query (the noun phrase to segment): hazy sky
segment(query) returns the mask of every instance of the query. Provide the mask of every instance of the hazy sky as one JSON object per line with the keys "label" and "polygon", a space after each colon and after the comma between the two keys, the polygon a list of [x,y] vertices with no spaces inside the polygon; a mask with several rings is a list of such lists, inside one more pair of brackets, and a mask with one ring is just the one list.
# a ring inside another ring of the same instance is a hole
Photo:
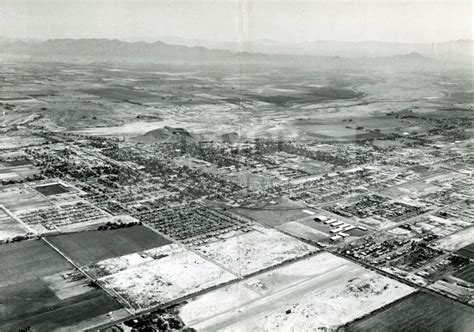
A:
{"label": "hazy sky", "polygon": [[0,0],[0,35],[18,38],[116,38],[126,40],[157,40],[162,36],[173,36],[186,38],[225,41],[268,39],[299,42],[303,41],[326,40],[356,41],[371,40],[402,42],[435,42],[458,39],[473,39],[473,3],[469,0],[370,0],[306,0],[302,1],[296,0],[138,0]]}

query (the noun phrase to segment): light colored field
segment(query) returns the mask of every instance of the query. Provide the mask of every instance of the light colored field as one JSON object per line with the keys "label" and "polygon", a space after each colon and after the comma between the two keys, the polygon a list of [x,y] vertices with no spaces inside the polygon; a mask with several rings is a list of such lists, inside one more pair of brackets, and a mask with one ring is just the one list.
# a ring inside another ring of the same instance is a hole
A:
{"label": "light colored field", "polygon": [[277,265],[291,259],[297,258],[318,250],[313,247],[275,230],[266,228],[260,226],[256,226],[254,231],[205,245],[197,249],[207,257],[242,276],[248,275],[266,268]]}
{"label": "light colored field", "polygon": [[434,245],[439,249],[453,251],[457,250],[471,243],[474,237],[474,226],[470,226],[472,227],[467,228],[438,240]]}
{"label": "light colored field", "polygon": [[321,253],[309,258],[252,278],[229,287],[222,288],[196,298],[183,306],[180,313],[181,317],[186,324],[198,330],[211,331],[219,330],[238,331],[314,331],[321,327],[336,327],[366,314],[413,292],[413,288],[367,270],[351,262],[328,253]]}
{"label": "light colored field", "polygon": [[13,172],[3,172],[5,173],[0,173],[0,180],[9,180],[17,178],[19,178],[19,175],[17,173]]}
{"label": "light colored field", "polygon": [[325,233],[295,221],[291,222],[288,222],[278,226],[279,229],[295,236],[312,241],[318,241],[327,238],[328,234]]}
{"label": "light colored field", "polygon": [[39,137],[31,136],[30,137],[26,136],[0,136],[0,149],[12,149],[29,146],[30,145],[35,145],[40,144],[44,142],[44,139]]}
{"label": "light colored field", "polygon": [[184,247],[173,244],[143,252],[143,256],[148,257],[140,260],[135,253],[132,259],[128,255],[99,262],[109,272],[116,273],[99,279],[104,286],[117,292],[128,301],[134,308],[139,309],[147,308],[177,299],[229,281],[237,277],[196,254],[187,250]]}
{"label": "light colored field", "polygon": [[11,186],[5,186],[0,189],[0,204],[1,204],[14,214],[20,211],[25,211],[25,210],[42,208],[51,206],[50,202],[36,191],[26,186],[22,185],[13,185]]}
{"label": "light colored field", "polygon": [[26,177],[34,175],[39,173],[39,170],[34,167],[35,166],[29,165],[22,165],[20,166],[11,166],[1,167],[0,170],[0,179],[3,180],[8,179],[12,179],[22,177],[26,178]]}

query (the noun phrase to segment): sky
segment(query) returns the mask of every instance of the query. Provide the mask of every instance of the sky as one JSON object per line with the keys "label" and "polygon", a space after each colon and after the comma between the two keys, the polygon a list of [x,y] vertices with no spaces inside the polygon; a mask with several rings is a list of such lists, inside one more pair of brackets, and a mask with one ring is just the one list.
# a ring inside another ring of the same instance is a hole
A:
{"label": "sky", "polygon": [[164,36],[214,41],[227,41],[231,42],[267,39],[285,42],[303,42],[321,40],[354,41],[374,41],[424,43],[473,38],[473,2],[469,0],[294,0],[0,0],[0,36],[25,39],[82,38],[104,38],[134,41],[155,41]]}

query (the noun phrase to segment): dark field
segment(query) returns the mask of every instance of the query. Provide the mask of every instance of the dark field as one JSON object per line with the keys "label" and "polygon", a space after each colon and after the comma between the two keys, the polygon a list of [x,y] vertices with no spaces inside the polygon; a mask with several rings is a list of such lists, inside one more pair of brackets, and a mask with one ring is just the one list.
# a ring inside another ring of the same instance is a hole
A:
{"label": "dark field", "polygon": [[471,244],[464,247],[455,252],[456,254],[472,259],[474,259],[474,243],[471,243]]}
{"label": "dark field", "polygon": [[454,277],[458,278],[471,283],[474,283],[474,263],[470,263],[470,264],[453,274]]}
{"label": "dark field", "polygon": [[19,159],[15,160],[9,161],[6,163],[10,166],[22,166],[29,165],[32,163],[27,159]]}
{"label": "dark field", "polygon": [[[79,295],[64,297],[62,301],[52,289],[48,287],[42,278],[74,268],[69,263],[44,242],[39,239],[10,244],[0,245],[0,331],[16,331],[30,325],[34,331],[50,331],[60,327],[75,324],[113,310],[119,309],[120,305],[100,290],[91,288]],[[68,289],[68,284],[62,290],[63,294],[75,290],[74,288]]]}
{"label": "dark field", "polygon": [[[275,105],[280,106],[295,104],[314,103],[323,101],[352,99],[361,97],[365,94],[351,89],[332,87],[321,87],[289,86],[290,91],[282,94],[243,94],[243,100],[252,101],[256,100]],[[237,98],[231,98],[225,100],[228,102],[236,102],[240,100],[241,96]]]}
{"label": "dark field", "polygon": [[46,196],[54,195],[59,194],[65,193],[69,191],[67,188],[62,185],[58,183],[54,183],[56,184],[50,184],[42,186],[35,187],[36,190],[42,194]]}
{"label": "dark field", "polygon": [[236,208],[234,211],[243,216],[265,224],[271,226],[277,226],[289,221],[292,221],[309,216],[309,214],[303,212],[303,208],[296,204],[288,201],[288,202],[283,201],[275,205],[267,205],[261,208]]}
{"label": "dark field", "polygon": [[369,331],[392,332],[406,331],[429,332],[444,331],[469,332],[473,330],[474,322],[474,309],[440,297],[431,295],[425,293],[417,292],[392,305],[387,306],[385,309],[368,317],[349,324],[345,327],[344,331]]}
{"label": "dark field", "polygon": [[8,244],[4,244],[0,246],[0,287],[3,286],[21,282],[31,279],[44,276],[72,268],[72,266],[60,255],[41,240],[31,240]]}
{"label": "dark field", "polygon": [[116,310],[121,308],[119,304],[100,290],[94,289],[86,293],[61,300],[38,278],[28,281],[0,288],[0,331],[16,331],[29,325],[33,331],[51,331],[55,329],[79,323],[110,311]]}
{"label": "dark field", "polygon": [[133,227],[102,231],[91,231],[53,236],[47,239],[67,256],[80,265],[84,266],[101,260],[133,253],[165,245],[171,242],[156,233],[143,226],[135,226]]}

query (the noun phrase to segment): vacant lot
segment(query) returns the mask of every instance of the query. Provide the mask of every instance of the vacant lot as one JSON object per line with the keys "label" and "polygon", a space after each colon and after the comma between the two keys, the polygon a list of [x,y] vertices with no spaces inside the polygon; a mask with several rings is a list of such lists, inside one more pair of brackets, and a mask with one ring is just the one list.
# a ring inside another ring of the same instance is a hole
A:
{"label": "vacant lot", "polygon": [[204,245],[198,248],[201,253],[212,260],[243,276],[251,274],[269,267],[277,265],[289,260],[317,251],[317,249],[280,232],[262,227],[255,227],[254,231],[227,238],[223,240]]}
{"label": "vacant lot", "polygon": [[40,240],[31,240],[14,243],[0,245],[0,287],[28,280],[34,278],[44,276],[72,268],[68,262],[44,242]]}
{"label": "vacant lot", "polygon": [[42,194],[46,196],[54,195],[69,192],[68,188],[59,183],[52,183],[54,184],[49,184],[35,187],[36,190]]}
{"label": "vacant lot", "polygon": [[188,326],[207,331],[223,330],[236,331],[317,331],[319,327],[333,328],[366,314],[414,291],[412,288],[363,268],[347,260],[328,253],[322,253],[256,276],[233,285],[218,289],[189,301],[181,309],[181,317]]}
{"label": "vacant lot", "polygon": [[347,331],[382,331],[387,332],[391,331],[395,332],[402,331],[447,331],[466,332],[471,331],[474,324],[474,309],[440,297],[419,292],[392,305],[388,306],[383,310],[375,314],[368,317],[352,323],[348,325]]}
{"label": "vacant lot", "polygon": [[91,231],[60,235],[48,237],[49,241],[67,256],[80,265],[88,265],[95,262],[115,257],[129,254],[169,244],[170,242],[156,233],[143,226],[133,226],[133,227],[101,231]]}
{"label": "vacant lot", "polygon": [[438,249],[453,251],[460,249],[471,244],[474,237],[474,226],[472,226],[462,230],[449,235],[436,241],[435,244]]}
{"label": "vacant lot", "polygon": [[136,309],[148,308],[160,304],[166,303],[220,284],[233,280],[236,276],[181,246],[174,244],[148,250],[139,254],[132,254],[101,261],[91,268],[95,275],[108,275],[99,280],[104,286],[117,292],[124,298]]}

